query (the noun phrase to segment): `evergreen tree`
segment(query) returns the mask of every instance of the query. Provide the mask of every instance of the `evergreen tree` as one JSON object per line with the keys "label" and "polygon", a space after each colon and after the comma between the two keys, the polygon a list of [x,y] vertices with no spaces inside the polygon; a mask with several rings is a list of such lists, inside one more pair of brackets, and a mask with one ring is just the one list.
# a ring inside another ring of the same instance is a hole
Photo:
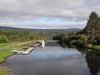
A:
{"label": "evergreen tree", "polygon": [[97,12],[92,12],[90,16],[89,15],[89,19],[86,27],[84,28],[83,33],[85,33],[88,37],[89,38],[93,39],[96,38],[96,37],[100,31],[100,20],[97,14],[95,13]]}
{"label": "evergreen tree", "polygon": [[100,37],[100,18],[98,18],[95,28],[96,28],[95,31],[95,35],[96,39],[98,37]]}

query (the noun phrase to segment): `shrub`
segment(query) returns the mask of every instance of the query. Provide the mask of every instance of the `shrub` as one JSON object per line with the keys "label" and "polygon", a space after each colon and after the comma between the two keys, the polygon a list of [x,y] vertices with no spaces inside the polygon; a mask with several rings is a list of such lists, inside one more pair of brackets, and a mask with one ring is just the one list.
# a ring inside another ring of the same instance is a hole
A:
{"label": "shrub", "polygon": [[0,35],[0,43],[8,43],[9,42],[7,37],[4,35]]}
{"label": "shrub", "polygon": [[86,43],[88,39],[86,35],[80,34],[82,35],[78,35],[78,38],[82,40],[84,40],[82,41]]}
{"label": "shrub", "polygon": [[82,45],[83,43],[83,42],[80,38],[77,42],[77,45]]}
{"label": "shrub", "polygon": [[92,39],[91,39],[87,42],[90,44],[92,44],[96,41]]}

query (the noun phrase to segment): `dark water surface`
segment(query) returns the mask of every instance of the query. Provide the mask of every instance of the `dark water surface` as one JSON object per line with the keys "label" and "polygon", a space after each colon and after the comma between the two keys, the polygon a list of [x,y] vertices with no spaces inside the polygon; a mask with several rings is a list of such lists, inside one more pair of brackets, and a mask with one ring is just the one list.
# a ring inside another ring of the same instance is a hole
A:
{"label": "dark water surface", "polygon": [[64,46],[64,48],[59,45],[60,44],[54,43],[50,43],[52,44],[48,44],[43,48],[37,47],[28,55],[14,55],[8,58],[8,59],[5,63],[1,64],[9,67],[13,70],[14,75],[100,75],[100,55],[98,54],[91,53],[84,50],[83,51],[83,52],[78,51],[78,49],[74,48],[65,48]]}

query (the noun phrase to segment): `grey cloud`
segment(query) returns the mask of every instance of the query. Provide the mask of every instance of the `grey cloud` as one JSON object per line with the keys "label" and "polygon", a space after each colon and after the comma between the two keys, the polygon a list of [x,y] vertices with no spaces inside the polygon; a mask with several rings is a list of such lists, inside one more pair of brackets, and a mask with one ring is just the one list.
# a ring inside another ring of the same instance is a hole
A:
{"label": "grey cloud", "polygon": [[[85,27],[86,23],[77,23],[69,24],[55,23],[32,23],[25,25],[27,24],[17,23],[9,22],[10,27],[15,27],[20,28],[21,25],[21,28],[26,28],[33,29],[31,28],[40,29],[47,29],[45,28],[49,29],[53,29],[51,28],[56,29],[62,29],[75,28],[80,28],[81,29]],[[8,23],[0,23],[0,25],[7,26],[8,26]]]}
{"label": "grey cloud", "polygon": [[[93,11],[96,11],[100,16],[100,3],[99,5],[100,1],[98,0],[0,0],[0,21],[3,22],[4,20],[7,25],[7,22],[11,21],[15,24],[18,25],[16,24],[22,21],[29,20],[35,20],[39,19],[43,17],[52,18],[53,21],[56,18],[60,18],[67,21],[67,20],[72,21],[86,21],[88,18],[89,14]],[[1,22],[0,26],[2,24]]]}

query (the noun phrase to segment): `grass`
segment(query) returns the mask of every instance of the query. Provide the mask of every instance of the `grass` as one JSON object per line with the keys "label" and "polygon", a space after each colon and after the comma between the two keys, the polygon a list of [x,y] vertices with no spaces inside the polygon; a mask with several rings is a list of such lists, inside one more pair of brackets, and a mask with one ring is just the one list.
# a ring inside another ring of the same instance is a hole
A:
{"label": "grass", "polygon": [[[9,51],[0,51],[0,63],[1,63],[5,61],[6,61],[6,59],[7,57],[13,55],[11,54],[15,54],[13,52]],[[1,66],[0,68],[0,75],[6,75],[5,68],[4,70]]]}
{"label": "grass", "polygon": [[[23,46],[30,45],[31,43],[35,43],[35,41],[31,41],[33,42],[27,42],[20,44],[15,45],[7,48],[5,48],[2,50],[0,50],[0,63],[4,62],[8,56],[10,56],[14,54],[14,53],[10,51],[17,50],[21,50]],[[11,45],[13,44],[5,43],[1,45],[5,46]]]}
{"label": "grass", "polygon": [[10,51],[14,50],[18,50],[16,51],[22,50],[22,47],[25,46],[29,46],[37,41],[28,41],[30,42],[26,42],[14,44],[6,43],[2,44],[2,47],[10,46],[11,45],[15,45],[7,48],[1,49],[4,50]]}
{"label": "grass", "polygon": [[9,46],[13,44],[9,43],[1,43],[0,46],[1,47]]}
{"label": "grass", "polygon": [[6,75],[6,73],[4,69],[0,67],[0,75]]}
{"label": "grass", "polygon": [[[13,47],[5,48],[4,50],[0,50],[0,63],[1,63],[3,62],[7,60],[5,59],[9,56],[13,55],[14,53],[10,51],[15,49],[18,50],[16,49],[20,50],[22,48],[19,46],[11,46]],[[0,68],[0,75],[6,75],[6,74],[5,70],[1,67]],[[8,51],[5,50],[7,49]]]}
{"label": "grass", "polygon": [[14,54],[13,52],[9,51],[0,51],[0,63],[4,62],[8,56],[10,56]]}
{"label": "grass", "polygon": [[10,47],[4,49],[4,50],[9,51],[17,50],[21,50],[23,48],[20,46],[15,46],[17,45]]}
{"label": "grass", "polygon": [[[20,44],[19,43],[13,46],[6,48],[5,48],[2,50],[0,50],[0,63],[4,62],[5,60],[6,62],[6,58],[9,56],[13,55],[14,53],[10,51],[15,50],[21,50],[23,46],[27,46],[26,45],[28,46],[36,42],[37,41],[33,41],[31,42],[27,42]],[[14,44],[6,43],[2,43],[4,44],[0,44],[0,47],[4,47],[9,46]],[[5,70],[1,67],[0,68],[0,75],[6,75],[6,74]]]}
{"label": "grass", "polygon": [[92,46],[91,49],[98,51],[100,51],[100,45],[96,46]]}

